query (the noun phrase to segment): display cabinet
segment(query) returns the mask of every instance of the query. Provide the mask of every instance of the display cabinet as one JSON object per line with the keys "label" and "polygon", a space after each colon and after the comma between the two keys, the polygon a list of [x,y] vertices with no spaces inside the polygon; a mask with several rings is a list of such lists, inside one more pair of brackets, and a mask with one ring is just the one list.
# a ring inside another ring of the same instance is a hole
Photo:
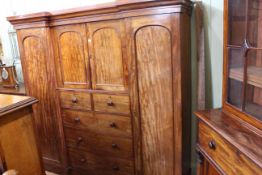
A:
{"label": "display cabinet", "polygon": [[249,175],[257,175],[262,174],[262,119],[262,27],[262,0],[224,0],[224,63],[223,70],[223,104],[221,109],[214,109],[196,112],[198,119],[198,135],[197,148],[199,161],[198,166],[198,175],[234,175],[238,174]]}
{"label": "display cabinet", "polygon": [[226,16],[225,27],[225,34],[224,71],[224,106],[225,108],[234,110],[238,115],[239,111],[245,115],[240,115],[241,118],[252,123],[261,128],[262,112],[262,32],[261,34],[262,26],[262,0],[229,0],[225,6],[227,10],[225,12]]}

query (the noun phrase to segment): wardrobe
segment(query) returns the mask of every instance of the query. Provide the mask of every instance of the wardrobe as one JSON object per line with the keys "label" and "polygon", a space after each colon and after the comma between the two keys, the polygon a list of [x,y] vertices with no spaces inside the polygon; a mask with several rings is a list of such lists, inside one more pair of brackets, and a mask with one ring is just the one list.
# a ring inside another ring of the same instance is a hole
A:
{"label": "wardrobe", "polygon": [[82,175],[80,174],[105,175],[117,174],[122,175],[179,175],[190,173],[190,157],[191,107],[190,18],[192,3],[187,0],[122,0],[100,5],[50,12],[43,12],[19,16],[8,17],[8,21],[16,28],[17,32],[27,95],[35,97],[40,101],[34,108],[35,125],[37,129],[45,166],[47,170],[63,174]]}

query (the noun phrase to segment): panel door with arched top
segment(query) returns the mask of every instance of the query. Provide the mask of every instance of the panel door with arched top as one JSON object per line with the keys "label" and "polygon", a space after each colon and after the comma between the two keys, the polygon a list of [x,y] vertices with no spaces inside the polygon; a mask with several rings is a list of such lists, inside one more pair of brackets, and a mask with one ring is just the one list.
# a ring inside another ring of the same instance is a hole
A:
{"label": "panel door with arched top", "polygon": [[56,70],[57,79],[59,88],[72,88],[85,89],[90,87],[90,78],[89,67],[87,42],[86,29],[84,24],[80,24],[76,25],[72,25],[60,26],[53,28],[53,36],[54,34],[53,40],[55,56]]}
{"label": "panel door with arched top", "polygon": [[178,157],[182,150],[178,149],[180,137],[176,137],[176,130],[180,130],[181,125],[177,121],[181,118],[176,114],[180,111],[175,111],[179,99],[175,99],[179,89],[174,90],[179,83],[174,84],[179,77],[179,72],[174,74],[176,66],[180,64],[175,62],[179,56],[174,57],[174,39],[172,19],[171,14],[161,15],[138,17],[134,17],[127,22],[129,37],[127,41],[130,55],[132,55],[129,60],[130,68],[130,92],[132,113],[134,118],[133,122],[134,128],[134,139],[136,166],[138,174],[149,175],[172,175],[179,174],[177,167],[182,162],[176,162],[176,154]]}
{"label": "panel door with arched top", "polygon": [[115,20],[113,21],[98,22],[87,24],[88,32],[89,37],[88,42],[90,53],[91,70],[92,84],[92,88],[96,90],[123,91],[127,91],[127,71],[126,58],[124,48],[125,50],[124,41],[125,29],[122,20]]}

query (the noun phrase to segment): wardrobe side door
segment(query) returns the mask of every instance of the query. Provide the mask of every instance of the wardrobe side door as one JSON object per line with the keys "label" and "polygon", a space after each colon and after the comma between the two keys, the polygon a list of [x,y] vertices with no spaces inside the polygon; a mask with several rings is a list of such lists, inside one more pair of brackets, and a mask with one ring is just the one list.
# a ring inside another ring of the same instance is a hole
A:
{"label": "wardrobe side door", "polygon": [[[170,15],[155,15],[157,16],[139,17],[132,18],[129,23],[131,37],[132,53],[130,72],[132,85],[131,95],[135,129],[135,136],[136,162],[140,162],[139,155],[140,153],[143,168],[139,174],[148,175],[174,175],[174,142],[174,124],[173,97],[172,48],[171,21]],[[136,169],[139,169],[138,164],[136,163]]]}
{"label": "wardrobe side door", "polygon": [[37,104],[33,105],[34,119],[34,123],[36,127],[37,133],[37,140],[40,142],[41,150],[46,168],[49,169],[48,165],[62,167],[62,141],[58,138],[61,138],[59,131],[60,126],[59,123],[60,122],[56,105],[57,104],[56,97],[56,84],[54,80],[55,78],[55,74],[53,71],[53,56],[51,50],[49,46],[51,41],[50,36],[50,32],[48,28],[36,28],[34,29],[23,29],[17,31],[22,64],[26,90],[27,95],[34,97],[40,101]]}
{"label": "wardrobe side door", "polygon": [[92,88],[96,90],[124,91],[127,90],[127,83],[126,58],[124,48],[124,43],[125,29],[122,20],[115,20],[113,21],[108,21],[98,22],[87,24],[88,30],[89,40],[88,40],[90,52],[91,59],[92,81]]}
{"label": "wardrobe side door", "polygon": [[53,34],[53,42],[55,55],[56,71],[58,86],[61,88],[79,88],[81,89],[88,88],[90,84],[88,60],[88,55],[87,40],[85,24],[72,25],[60,26],[52,28]]}

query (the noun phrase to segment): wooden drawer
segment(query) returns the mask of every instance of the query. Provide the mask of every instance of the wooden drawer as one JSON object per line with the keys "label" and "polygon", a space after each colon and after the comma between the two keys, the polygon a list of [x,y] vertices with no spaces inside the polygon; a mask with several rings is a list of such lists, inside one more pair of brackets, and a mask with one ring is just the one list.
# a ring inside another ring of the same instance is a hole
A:
{"label": "wooden drawer", "polygon": [[112,95],[104,94],[95,94],[93,95],[94,103],[94,110],[97,111],[107,112],[112,113],[129,114],[130,114],[130,107],[129,100],[129,96]]}
{"label": "wooden drawer", "polygon": [[130,117],[114,115],[104,114],[100,114],[92,112],[85,112],[70,110],[63,110],[62,113],[64,124],[66,126],[72,127],[78,129],[84,130],[88,132],[106,135],[108,136],[112,136],[128,138],[132,138],[131,127],[131,119]]}
{"label": "wooden drawer", "polygon": [[133,157],[132,140],[130,139],[122,138],[99,135],[83,131],[65,127],[65,129],[66,143],[68,147],[83,151],[94,153],[97,155],[113,157],[116,157],[129,159],[133,159]]}
{"label": "wooden drawer", "polygon": [[86,174],[99,175],[109,175],[113,174],[122,175],[130,175],[134,174],[134,172],[133,161],[122,159],[110,157],[102,156],[98,156],[94,154],[77,151],[73,149],[69,149],[69,161],[71,165],[75,170],[83,172],[84,170]]}
{"label": "wooden drawer", "polygon": [[198,140],[200,148],[201,149],[213,160],[222,171],[227,172],[227,175],[257,175],[261,174],[261,171],[255,163],[254,163],[248,158],[227,141],[225,140],[208,126],[203,123],[200,120],[199,125]]}
{"label": "wooden drawer", "polygon": [[83,110],[91,110],[91,98],[90,94],[85,92],[69,91],[60,91],[60,99],[62,108],[67,108]]}

